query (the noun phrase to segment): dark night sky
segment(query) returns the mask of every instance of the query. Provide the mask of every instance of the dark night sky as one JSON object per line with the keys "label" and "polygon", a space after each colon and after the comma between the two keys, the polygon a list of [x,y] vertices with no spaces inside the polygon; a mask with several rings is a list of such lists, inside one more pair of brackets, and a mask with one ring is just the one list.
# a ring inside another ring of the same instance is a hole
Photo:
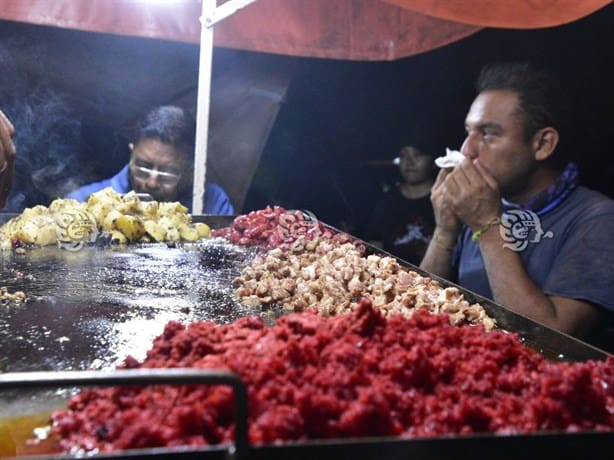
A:
{"label": "dark night sky", "polygon": [[439,153],[446,147],[459,147],[464,135],[464,116],[474,96],[473,83],[482,65],[493,61],[527,58],[558,72],[574,97],[575,151],[586,184],[614,196],[612,181],[614,169],[610,161],[596,167],[596,159],[609,159],[614,102],[614,26],[614,5],[610,5],[591,16],[561,27],[529,31],[487,29],[458,42],[430,52],[392,62],[363,62],[299,59],[299,70],[292,83],[272,131],[244,211],[258,208],[270,203],[292,208],[310,209],[325,222],[359,233],[380,190],[382,181],[392,182],[396,176],[394,167],[368,167],[368,160],[393,158],[404,143],[422,143]]}

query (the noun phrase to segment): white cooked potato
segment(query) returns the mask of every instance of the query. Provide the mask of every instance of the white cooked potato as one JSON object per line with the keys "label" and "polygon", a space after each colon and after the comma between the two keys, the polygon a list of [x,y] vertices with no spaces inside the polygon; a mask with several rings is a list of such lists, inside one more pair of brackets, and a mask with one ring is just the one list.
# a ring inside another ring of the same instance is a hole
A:
{"label": "white cooked potato", "polygon": [[134,214],[138,212],[139,212],[139,206],[138,202],[134,201],[123,201],[116,204],[115,207],[116,210],[123,214]]}
{"label": "white cooked potato", "polygon": [[22,217],[27,220],[46,213],[47,208],[41,205],[37,205],[31,208],[25,208],[23,212],[22,213]]}
{"label": "white cooked potato", "polygon": [[159,202],[159,209],[160,215],[170,216],[180,214],[187,214],[188,210],[186,207],[179,202]]}
{"label": "white cooked potato", "polygon": [[176,227],[172,227],[168,229],[166,234],[165,241],[179,241],[181,240],[181,236],[178,229]]}
{"label": "white cooked potato", "polygon": [[35,238],[34,244],[42,246],[52,245],[57,243],[57,226],[54,219],[48,221],[38,229],[38,233]]}
{"label": "white cooked potato", "polygon": [[93,216],[97,223],[99,227],[104,227],[110,224],[110,227],[107,228],[109,232],[112,228],[112,221],[105,223],[105,219],[107,218],[108,214],[114,210],[112,203],[108,202],[99,202],[92,205],[88,205],[85,209]]}
{"label": "white cooked potato", "polygon": [[209,226],[205,223],[199,222],[200,223],[195,223],[194,225],[199,234],[199,238],[209,238],[211,234],[211,230]]}
{"label": "white cooked potato", "polygon": [[25,209],[22,214],[11,219],[0,228],[0,249],[12,249],[12,239],[16,238],[27,244],[46,245],[58,243],[58,233],[66,233],[65,228],[59,228],[64,225],[61,214],[76,211],[86,213],[94,219],[98,230],[111,235],[112,242],[122,244],[131,242],[196,241],[210,236],[210,228],[204,223],[191,224],[192,217],[185,206],[178,202],[141,201],[133,191],[122,196],[109,187],[90,195],[86,203],[81,203],[71,199],[56,199],[47,207],[40,205]]}
{"label": "white cooked potato", "polygon": [[52,213],[60,211],[66,209],[85,209],[86,203],[81,203],[74,199],[57,199],[53,200],[49,206],[49,211]]}
{"label": "white cooked potato", "polygon": [[158,219],[159,215],[159,203],[156,201],[149,201],[147,202],[141,202],[139,208],[139,213],[147,219]]}
{"label": "white cooked potato", "polygon": [[97,224],[103,231],[110,232],[116,228],[115,224],[118,218],[122,216],[122,213],[115,209],[110,209],[106,214],[102,216],[102,219],[100,219],[94,214]]}
{"label": "white cooked potato", "polygon": [[118,230],[113,230],[111,233],[111,242],[115,244],[126,244],[128,241],[126,237],[123,233]]}
{"label": "white cooked potato", "polygon": [[180,236],[182,240],[191,242],[196,241],[200,238],[198,230],[194,227],[190,225],[186,224],[181,224],[178,228]]}
{"label": "white cooked potato", "polygon": [[115,228],[124,234],[129,242],[135,242],[139,240],[143,236],[145,232],[145,228],[141,219],[135,216],[129,215],[120,215],[115,221]]}
{"label": "white cooked potato", "polygon": [[29,219],[22,219],[22,225],[17,228],[13,236],[27,244],[35,244],[43,246],[57,243],[56,222],[50,215],[39,214]]}
{"label": "white cooked potato", "polygon": [[159,222],[152,220],[146,220],[144,223],[145,231],[154,241],[161,242],[165,241],[166,233],[166,228],[162,226]]}

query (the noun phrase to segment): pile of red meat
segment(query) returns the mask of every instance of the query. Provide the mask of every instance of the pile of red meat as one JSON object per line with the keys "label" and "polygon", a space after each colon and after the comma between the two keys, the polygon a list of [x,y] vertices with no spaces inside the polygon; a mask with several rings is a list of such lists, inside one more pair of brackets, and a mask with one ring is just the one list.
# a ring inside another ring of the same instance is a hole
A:
{"label": "pile of red meat", "polygon": [[289,249],[298,239],[311,240],[321,237],[331,239],[340,243],[350,242],[354,240],[350,235],[334,231],[316,220],[307,218],[301,211],[290,211],[278,206],[272,208],[269,206],[261,210],[253,211],[247,214],[237,216],[230,226],[213,230],[212,235],[218,237],[223,237],[236,244],[244,246],[254,245],[269,249],[276,248]]}
{"label": "pile of red meat", "polygon": [[[481,326],[451,327],[447,316],[418,311],[410,319],[397,315],[386,320],[364,299],[353,313],[327,319],[311,311],[284,316],[269,328],[258,318],[243,318],[227,326],[202,321],[186,325],[174,322],[168,324],[142,364],[129,357],[124,366],[131,368],[187,367],[231,370],[241,376],[249,390],[249,439],[253,443],[362,436],[396,436],[411,437],[482,432],[515,433],[549,430],[614,430],[614,359],[573,363],[551,362],[524,346],[515,335],[497,331],[485,333]],[[67,410],[53,414],[54,430],[65,450],[77,448],[108,450],[144,447],[187,445],[195,446],[232,442],[234,430],[233,393],[228,387],[196,385],[170,386],[162,385],[143,388],[125,387],[85,390],[72,399]]]}

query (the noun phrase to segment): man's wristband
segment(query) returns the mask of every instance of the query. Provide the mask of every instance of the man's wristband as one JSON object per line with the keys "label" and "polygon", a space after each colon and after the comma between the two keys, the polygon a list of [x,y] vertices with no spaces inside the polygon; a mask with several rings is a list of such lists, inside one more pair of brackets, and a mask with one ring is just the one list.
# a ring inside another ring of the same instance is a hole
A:
{"label": "man's wristband", "polygon": [[501,221],[500,217],[495,217],[492,219],[486,224],[485,225],[474,232],[473,233],[471,238],[474,242],[478,243],[480,239],[483,235],[485,233],[492,227],[501,223]]}

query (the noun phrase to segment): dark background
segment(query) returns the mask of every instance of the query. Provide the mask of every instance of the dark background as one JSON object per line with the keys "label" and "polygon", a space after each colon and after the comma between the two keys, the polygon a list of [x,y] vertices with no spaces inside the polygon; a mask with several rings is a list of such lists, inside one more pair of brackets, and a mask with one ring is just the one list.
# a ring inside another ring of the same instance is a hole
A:
{"label": "dark background", "polygon": [[614,6],[612,4],[592,15],[573,23],[555,28],[536,30],[503,30],[485,29],[472,36],[437,50],[392,62],[356,62],[302,59],[263,154],[246,206],[255,210],[269,203],[312,210],[321,219],[356,234],[362,232],[372,206],[386,184],[394,183],[398,176],[395,166],[370,166],[368,161],[393,159],[402,145],[409,143],[422,145],[436,154],[443,153],[446,146],[458,149],[464,138],[464,116],[475,95],[474,81],[483,64],[500,60],[529,59],[559,73],[569,89],[574,102],[573,158],[578,162],[584,183],[612,196],[614,169],[611,152],[614,100]]}

